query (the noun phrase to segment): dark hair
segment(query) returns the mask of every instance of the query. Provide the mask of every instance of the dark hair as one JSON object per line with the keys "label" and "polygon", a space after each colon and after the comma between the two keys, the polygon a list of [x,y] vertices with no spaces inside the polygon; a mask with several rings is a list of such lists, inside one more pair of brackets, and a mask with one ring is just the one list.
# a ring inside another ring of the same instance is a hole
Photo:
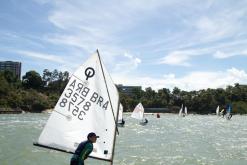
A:
{"label": "dark hair", "polygon": [[88,134],[87,139],[91,138],[89,137],[94,137],[99,138],[99,136],[95,136],[97,135],[93,132],[92,132]]}

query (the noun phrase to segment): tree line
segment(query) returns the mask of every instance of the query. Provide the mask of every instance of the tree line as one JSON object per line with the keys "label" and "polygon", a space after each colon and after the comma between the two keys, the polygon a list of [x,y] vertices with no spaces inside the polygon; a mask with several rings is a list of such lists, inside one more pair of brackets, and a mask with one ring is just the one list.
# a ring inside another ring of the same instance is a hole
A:
{"label": "tree line", "polygon": [[22,78],[22,80],[20,80],[15,76],[13,72],[7,70],[7,71],[0,72],[0,108],[7,110],[22,110],[30,112],[41,112],[47,109],[50,109],[54,107],[63,90],[68,82],[69,78],[69,74],[67,71],[63,72],[57,70],[51,71],[45,69],[42,76],[37,72],[33,70],[27,72]]}
{"label": "tree line", "polygon": [[[124,111],[128,111],[131,112],[138,103],[141,102],[145,108],[169,108],[172,112],[177,113],[182,104],[187,106],[190,113],[206,114],[215,113],[216,108],[218,105],[223,109],[227,104],[231,104],[233,108],[233,113],[243,114],[247,114],[247,85],[241,85],[237,83],[233,86],[227,86],[224,90],[223,88],[211,89],[210,88],[197,91],[184,91],[176,87],[171,92],[168,88],[163,88],[156,91],[149,87],[144,90],[139,88],[133,89],[132,94],[127,95],[119,89],[120,97],[120,101],[124,107]],[[41,112],[47,109],[52,109],[55,105],[69,80],[69,72],[63,72],[56,70],[50,71],[46,68],[41,75],[33,70],[27,72],[20,81],[10,70],[0,72],[0,108],[5,110],[12,109],[18,109],[30,112]]]}

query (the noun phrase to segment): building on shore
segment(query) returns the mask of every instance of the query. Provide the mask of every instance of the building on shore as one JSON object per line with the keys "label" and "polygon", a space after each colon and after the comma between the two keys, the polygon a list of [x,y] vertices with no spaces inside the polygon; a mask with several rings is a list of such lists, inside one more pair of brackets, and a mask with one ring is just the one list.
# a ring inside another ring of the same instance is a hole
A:
{"label": "building on shore", "polygon": [[0,71],[6,71],[8,70],[14,73],[15,76],[19,79],[21,79],[21,62],[5,61],[0,61]]}
{"label": "building on shore", "polygon": [[141,91],[142,87],[140,86],[125,86],[121,84],[117,85],[116,86],[119,91],[120,92],[129,96],[133,95],[134,94],[136,93],[134,92]]}

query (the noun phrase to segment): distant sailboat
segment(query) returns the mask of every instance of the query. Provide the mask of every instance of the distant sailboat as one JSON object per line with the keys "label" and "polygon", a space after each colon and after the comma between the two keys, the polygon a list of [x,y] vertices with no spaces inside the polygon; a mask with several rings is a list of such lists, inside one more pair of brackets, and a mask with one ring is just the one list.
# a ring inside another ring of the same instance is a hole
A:
{"label": "distant sailboat", "polygon": [[183,103],[179,111],[179,116],[182,116],[183,107]]}
{"label": "distant sailboat", "polygon": [[220,116],[220,111],[219,104],[216,109],[216,115],[219,116]]}
{"label": "distant sailboat", "polygon": [[185,106],[184,108],[183,103],[179,111],[179,116],[184,117],[188,114],[187,111],[187,107]]}
{"label": "distant sailboat", "polygon": [[139,103],[135,108],[133,112],[132,113],[131,117],[139,120],[141,122],[138,122],[142,125],[146,125],[148,122],[149,121],[145,118],[144,117],[144,109],[141,103]]}
{"label": "distant sailboat", "polygon": [[229,120],[231,119],[232,115],[231,113],[232,109],[231,105],[228,105],[227,111],[226,114],[226,119]]}
{"label": "distant sailboat", "polygon": [[94,132],[100,136],[96,143],[94,143],[94,150],[88,157],[108,161],[112,164],[113,160],[117,127],[117,118],[119,106],[119,95],[115,85],[105,67],[102,63],[100,57],[98,50],[83,64],[77,69],[71,77],[67,85],[59,99],[38,140],[34,145],[64,152],[70,153],[74,153],[75,150],[80,142],[86,140],[88,132]]}
{"label": "distant sailboat", "polygon": [[184,114],[187,115],[188,115],[187,111],[187,107],[185,106],[184,110]]}
{"label": "distant sailboat", "polygon": [[123,127],[125,123],[125,120],[123,118],[123,107],[121,103],[120,104],[118,118],[118,124],[117,122],[118,126]]}

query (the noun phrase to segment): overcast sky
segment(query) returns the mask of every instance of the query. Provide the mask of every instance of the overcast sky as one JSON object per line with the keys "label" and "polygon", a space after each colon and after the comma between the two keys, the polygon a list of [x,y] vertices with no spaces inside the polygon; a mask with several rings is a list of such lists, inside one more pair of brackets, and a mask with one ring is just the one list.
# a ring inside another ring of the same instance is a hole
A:
{"label": "overcast sky", "polygon": [[122,0],[109,0],[105,1],[95,0],[6,0],[0,2],[0,61],[10,60],[22,62],[22,75],[31,70],[35,70],[41,74],[44,69],[72,72],[98,49],[102,59],[115,84],[132,85],[140,85],[144,87],[152,87],[153,89],[168,88],[172,90],[175,86],[186,91],[202,89],[225,87],[234,83],[247,84],[247,0]]}

